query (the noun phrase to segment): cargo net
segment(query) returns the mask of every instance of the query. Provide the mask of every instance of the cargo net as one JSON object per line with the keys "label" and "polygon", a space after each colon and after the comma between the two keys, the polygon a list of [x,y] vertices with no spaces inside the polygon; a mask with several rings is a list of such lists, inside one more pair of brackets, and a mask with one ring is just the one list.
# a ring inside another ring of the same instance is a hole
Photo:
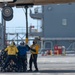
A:
{"label": "cargo net", "polygon": [[[19,69],[15,66],[18,64],[14,63],[13,59],[12,61],[11,59],[10,62],[9,62],[7,67],[4,69],[3,68],[4,65],[7,57],[7,53],[3,52],[5,51],[3,49],[0,55],[0,72],[25,72],[27,71],[27,54],[25,58],[26,58],[25,63],[26,67],[25,65],[25,71],[23,69],[22,63],[20,69],[18,70]],[[18,59],[17,55],[16,58]]]}

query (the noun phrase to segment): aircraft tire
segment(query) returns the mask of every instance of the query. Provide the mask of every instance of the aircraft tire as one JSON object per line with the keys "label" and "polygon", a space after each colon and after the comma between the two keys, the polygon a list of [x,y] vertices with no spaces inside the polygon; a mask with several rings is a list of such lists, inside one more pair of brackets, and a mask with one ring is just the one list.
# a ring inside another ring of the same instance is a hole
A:
{"label": "aircraft tire", "polygon": [[7,17],[3,16],[3,19],[7,21],[9,21],[13,19],[13,15],[9,16],[11,17]]}
{"label": "aircraft tire", "polygon": [[8,6],[4,6],[2,11],[2,15],[4,19],[4,20],[8,21],[12,19],[13,17],[13,11],[12,7]]}

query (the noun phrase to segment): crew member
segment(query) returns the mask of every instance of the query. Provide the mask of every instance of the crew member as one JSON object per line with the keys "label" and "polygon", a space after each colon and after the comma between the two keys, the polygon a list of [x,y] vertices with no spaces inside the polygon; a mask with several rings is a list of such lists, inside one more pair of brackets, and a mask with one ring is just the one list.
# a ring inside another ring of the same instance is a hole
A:
{"label": "crew member", "polygon": [[[39,45],[38,45],[36,40],[33,40],[33,43],[30,48],[31,50],[31,54],[29,62],[29,69],[30,67],[29,71],[32,71],[32,61],[34,64],[35,68],[35,72],[39,71],[38,70],[37,63],[37,58],[39,49]],[[35,52],[34,53],[34,51],[35,51]]]}

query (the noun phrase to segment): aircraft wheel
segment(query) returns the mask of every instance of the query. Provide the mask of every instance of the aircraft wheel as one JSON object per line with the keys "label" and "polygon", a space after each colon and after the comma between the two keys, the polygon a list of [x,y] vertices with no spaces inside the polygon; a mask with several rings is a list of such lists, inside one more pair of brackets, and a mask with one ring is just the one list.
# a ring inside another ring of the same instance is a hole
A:
{"label": "aircraft wheel", "polygon": [[10,17],[7,17],[3,16],[3,19],[7,21],[8,21],[12,20],[13,16],[12,14]]}
{"label": "aircraft wheel", "polygon": [[4,6],[2,11],[2,15],[4,19],[4,20],[8,21],[12,19],[13,17],[13,11],[12,7],[8,6]]}

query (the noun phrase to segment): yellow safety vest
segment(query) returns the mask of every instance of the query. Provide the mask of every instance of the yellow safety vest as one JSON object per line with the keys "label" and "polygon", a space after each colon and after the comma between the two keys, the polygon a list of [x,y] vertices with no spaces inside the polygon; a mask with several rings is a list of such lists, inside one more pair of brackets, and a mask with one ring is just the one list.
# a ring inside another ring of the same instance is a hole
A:
{"label": "yellow safety vest", "polygon": [[9,55],[16,55],[17,52],[18,54],[18,50],[16,46],[9,46],[4,50],[8,52],[6,53]]}
{"label": "yellow safety vest", "polygon": [[31,50],[31,54],[38,54],[39,48],[40,48],[38,44],[34,45],[31,45],[31,48],[36,50],[36,52],[32,51]]}

